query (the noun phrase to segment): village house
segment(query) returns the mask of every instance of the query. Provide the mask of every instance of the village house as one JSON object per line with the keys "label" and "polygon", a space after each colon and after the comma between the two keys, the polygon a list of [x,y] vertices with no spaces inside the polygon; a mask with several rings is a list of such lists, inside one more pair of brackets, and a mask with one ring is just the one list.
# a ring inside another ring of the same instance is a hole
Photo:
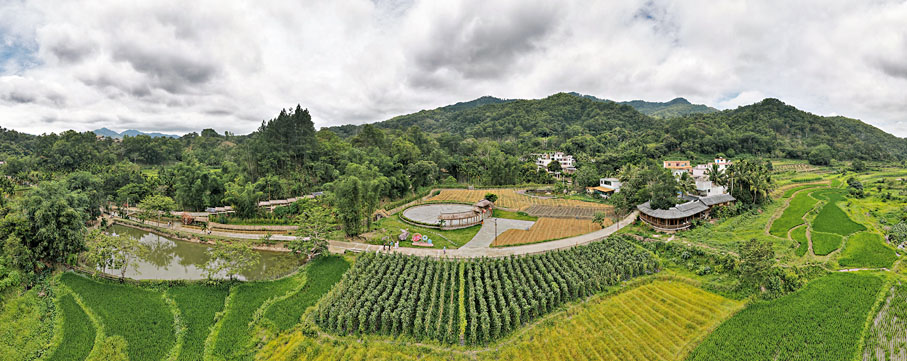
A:
{"label": "village house", "polygon": [[548,153],[532,154],[537,157],[535,163],[539,170],[544,170],[548,173],[548,166],[552,161],[556,161],[560,163],[563,173],[568,174],[573,174],[576,170],[576,163],[574,157],[571,155],[567,155],[562,152],[556,152],[552,153]]}
{"label": "village house", "polygon": [[729,194],[720,194],[703,197],[687,196],[682,198],[687,201],[667,209],[655,209],[651,208],[650,203],[646,202],[637,206],[637,210],[640,212],[639,219],[648,224],[655,229],[659,231],[670,232],[686,229],[691,227],[694,220],[703,219],[708,219],[711,215],[712,211],[718,208],[732,204],[736,201],[734,197]]}
{"label": "village house", "polygon": [[679,161],[664,161],[663,164],[664,168],[671,170],[675,177],[679,177],[681,174],[689,172],[693,169],[690,164],[690,161],[686,160],[681,160]]}
{"label": "village house", "polygon": [[608,198],[614,193],[620,192],[621,182],[616,178],[600,178],[600,182],[599,186],[586,188],[587,193],[592,194],[598,195],[603,198]]}

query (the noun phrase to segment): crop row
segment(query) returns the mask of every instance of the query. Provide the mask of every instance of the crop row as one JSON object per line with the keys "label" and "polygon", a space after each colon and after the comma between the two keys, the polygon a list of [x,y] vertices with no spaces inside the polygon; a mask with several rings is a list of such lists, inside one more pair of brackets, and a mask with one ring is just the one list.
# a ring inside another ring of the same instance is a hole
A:
{"label": "crop row", "polygon": [[507,246],[534,243],[580,235],[596,231],[602,229],[599,225],[588,219],[562,218],[539,218],[528,230],[514,229],[510,229],[503,232],[493,241],[492,246]]}
{"label": "crop row", "polygon": [[651,254],[620,238],[612,238],[567,250],[538,255],[497,259],[463,260],[449,261],[398,255],[368,254],[362,256],[353,267],[319,305],[316,322],[325,329],[344,334],[366,333],[396,336],[403,335],[419,339],[434,339],[449,343],[485,344],[569,301],[596,293],[606,287],[635,276],[657,271],[659,265]]}
{"label": "crop row", "polygon": [[888,360],[907,360],[907,302],[903,301],[907,298],[907,285],[901,283],[890,287],[883,305],[873,319],[864,342],[862,358],[865,361]]}

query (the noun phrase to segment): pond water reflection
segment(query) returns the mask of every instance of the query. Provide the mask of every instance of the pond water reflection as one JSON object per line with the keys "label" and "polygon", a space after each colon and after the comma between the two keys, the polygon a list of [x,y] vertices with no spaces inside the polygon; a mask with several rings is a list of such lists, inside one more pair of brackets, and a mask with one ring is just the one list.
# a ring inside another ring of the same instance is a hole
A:
{"label": "pond water reflection", "polygon": [[[208,260],[207,252],[210,246],[203,244],[176,240],[149,232],[129,227],[114,224],[109,231],[116,234],[137,238],[148,250],[137,259],[137,267],[130,267],[126,273],[126,277],[134,279],[188,280],[206,279],[203,267]],[[260,262],[251,270],[241,273],[238,278],[245,280],[256,280],[276,278],[290,273],[297,269],[302,263],[297,257],[289,253],[265,251],[256,251],[261,255]],[[107,270],[112,274],[120,274],[115,270]]]}

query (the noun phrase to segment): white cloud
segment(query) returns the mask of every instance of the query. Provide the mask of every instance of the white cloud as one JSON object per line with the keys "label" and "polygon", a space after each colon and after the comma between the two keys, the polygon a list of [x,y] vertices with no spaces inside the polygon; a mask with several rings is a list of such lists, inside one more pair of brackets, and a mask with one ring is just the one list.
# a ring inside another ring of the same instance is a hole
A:
{"label": "white cloud", "polygon": [[169,0],[137,3],[83,0],[66,1],[28,0],[0,4],[0,126],[35,133],[72,129],[87,130],[102,127],[183,133],[209,127],[246,134],[283,108],[299,104],[310,109],[318,126],[379,121],[397,115],[490,95],[508,98],[538,98],[560,91],[576,91],[617,100],[643,99],[664,101],[679,96],[725,109],[750,104],[769,95],[816,114],[840,114],[861,119],[898,135],[907,136],[907,5],[902,1],[703,1],[504,1],[316,0],[297,3]]}

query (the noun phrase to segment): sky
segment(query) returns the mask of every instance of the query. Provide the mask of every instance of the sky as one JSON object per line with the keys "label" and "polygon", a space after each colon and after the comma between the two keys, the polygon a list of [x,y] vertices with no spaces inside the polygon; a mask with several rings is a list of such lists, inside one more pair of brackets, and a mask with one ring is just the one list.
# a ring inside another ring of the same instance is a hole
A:
{"label": "sky", "polygon": [[182,134],[207,128],[246,135],[282,109],[299,105],[309,109],[317,127],[367,123],[489,95],[504,98],[542,98],[555,93],[574,91],[614,100],[668,101],[678,96],[721,109],[731,109],[771,97],[815,114],[855,117],[898,136],[907,137],[907,0],[706,1],[470,0],[420,1],[415,0],[183,1],[0,0],[0,126],[34,134],[67,130],[126,129]]}

